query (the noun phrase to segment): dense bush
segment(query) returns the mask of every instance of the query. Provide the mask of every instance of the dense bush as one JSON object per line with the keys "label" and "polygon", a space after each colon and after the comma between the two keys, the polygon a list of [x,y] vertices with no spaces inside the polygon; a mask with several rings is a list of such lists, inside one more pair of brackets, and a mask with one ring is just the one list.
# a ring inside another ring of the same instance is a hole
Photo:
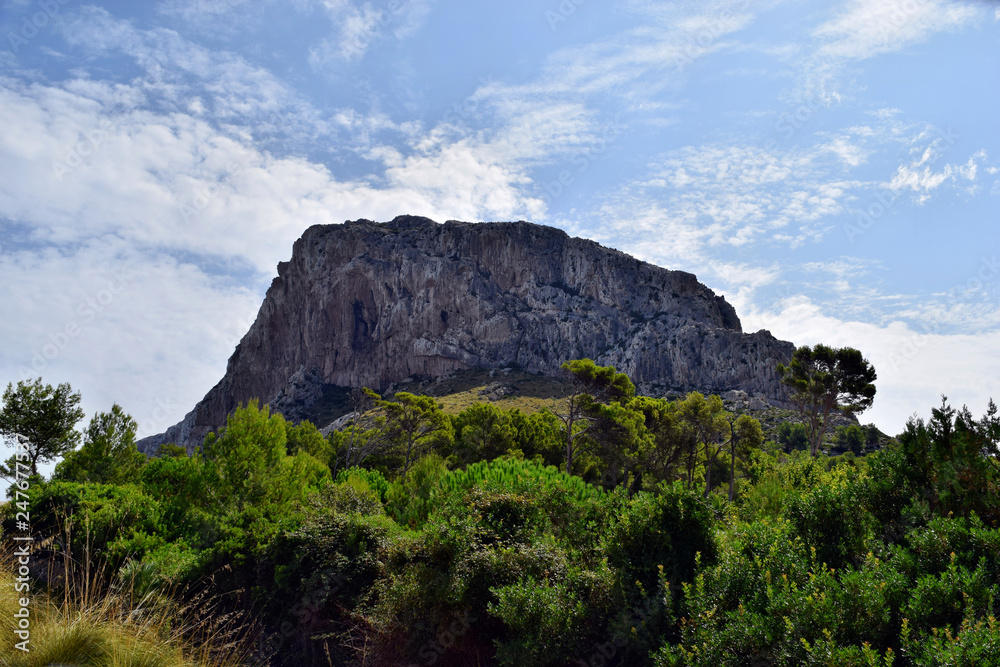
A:
{"label": "dense bush", "polygon": [[795,447],[796,427],[778,427],[778,445],[742,447],[720,399],[693,394],[677,402],[623,394],[586,405],[576,416],[572,475],[565,472],[567,425],[555,412],[529,414],[482,404],[447,418],[430,398],[403,395],[396,407],[381,399],[342,434],[325,437],[308,421],[295,426],[253,403],[240,409],[192,455],[172,447],[146,463],[136,458],[127,417],[119,409],[93,421],[83,448],[67,456],[52,481],[38,481],[27,500],[16,500],[0,510],[5,534],[14,530],[17,511],[30,512],[41,558],[51,557],[53,591],[78,591],[81,580],[103,580],[111,592],[127,577],[131,596],[196,598],[213,591],[226,613],[252,608],[257,645],[253,661],[275,665],[712,665],[1000,665],[1000,470],[996,459],[1000,428],[995,409],[979,420],[943,404],[928,422],[912,419],[897,440],[877,452],[860,455],[859,432],[871,447],[871,433],[848,428],[835,435],[846,454],[813,456]]}

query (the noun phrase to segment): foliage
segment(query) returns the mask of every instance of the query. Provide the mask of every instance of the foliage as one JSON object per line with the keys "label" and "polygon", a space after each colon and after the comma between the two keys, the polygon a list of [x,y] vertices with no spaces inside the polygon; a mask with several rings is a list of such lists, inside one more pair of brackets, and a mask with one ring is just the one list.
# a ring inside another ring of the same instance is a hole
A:
{"label": "foliage", "polygon": [[[161,533],[162,511],[156,500],[135,485],[112,485],[57,481],[36,486],[31,494],[28,509],[32,520],[32,531],[41,537],[53,537],[60,567],[85,567],[114,573],[129,557],[141,557],[150,549],[164,543]],[[14,533],[13,516],[8,516],[4,522],[4,533]]]}
{"label": "foliage", "polygon": [[787,452],[794,450],[808,449],[809,445],[809,428],[805,424],[788,422],[786,421],[780,423],[775,431],[775,436],[778,443],[782,445],[783,449]]}
{"label": "foliage", "polygon": [[866,431],[862,427],[853,424],[848,426],[838,426],[835,430],[834,443],[839,449],[859,454],[864,450],[866,443]]}
{"label": "foliage", "polygon": [[515,491],[531,489],[539,489],[544,492],[557,490],[579,501],[600,498],[602,494],[599,490],[587,484],[579,477],[568,475],[552,466],[543,466],[535,462],[515,459],[500,459],[491,461],[483,461],[469,466],[463,470],[452,471],[440,480],[441,494],[452,494],[469,490],[478,485],[491,484]]}
{"label": "foliage", "polygon": [[[872,428],[848,427],[833,435],[849,452],[837,457],[765,444],[758,420],[726,412],[719,398],[692,393],[678,400],[636,396],[615,370],[582,362],[569,365],[581,375],[574,426],[572,475],[564,471],[567,421],[552,413],[473,405],[435,425],[440,409],[432,398],[398,395],[395,402],[375,398],[344,430],[325,438],[308,421],[295,426],[254,403],[238,408],[221,431],[206,438],[203,453],[168,448],[140,467],[121,463],[112,452],[131,452],[130,420],[117,407],[93,420],[83,447],[58,465],[56,479],[33,484],[30,497],[0,507],[5,533],[13,530],[17,511],[30,512],[36,543],[46,545],[52,592],[78,591],[78,582],[103,579],[99,593],[129,583],[129,594],[162,605],[185,604],[210,585],[230,612],[253,608],[258,632],[254,664],[289,665],[406,664],[481,665],[912,665],[997,664],[1000,659],[1000,516],[997,408],[991,403],[982,419],[942,402],[927,422],[913,418],[898,439],[877,450],[849,451],[872,439]],[[777,428],[778,440],[787,446],[799,428]],[[417,426],[408,435],[402,414],[409,409]]]}
{"label": "foliage", "polygon": [[[38,475],[37,464],[52,461],[72,450],[79,441],[80,435],[73,427],[85,416],[83,410],[79,408],[81,397],[79,393],[73,393],[69,384],[63,383],[54,388],[50,385],[43,385],[40,377],[32,382],[19,381],[16,387],[9,383],[3,395],[3,407],[0,411],[0,435],[15,445],[19,442],[25,445],[31,474]],[[0,470],[0,475],[14,477],[14,458],[7,462],[6,471]]]}
{"label": "foliage", "polygon": [[342,485],[346,483],[361,492],[371,491],[380,502],[385,503],[390,484],[378,470],[353,467],[338,473],[336,482]]}
{"label": "foliage", "polygon": [[64,459],[56,467],[53,478],[62,480],[112,484],[134,483],[146,458],[136,447],[135,440],[137,422],[118,405],[114,404],[110,412],[96,414],[84,433],[84,443],[81,449],[66,453]]}
{"label": "foliage", "polygon": [[682,456],[685,472],[684,484],[689,489],[694,488],[697,478],[696,474],[699,464],[706,459],[705,471],[706,479],[705,492],[710,491],[711,469],[714,461],[721,453],[720,441],[725,433],[730,430],[721,398],[715,395],[707,397],[698,392],[691,392],[678,406],[678,414],[681,420],[683,449]]}
{"label": "foliage", "polygon": [[807,422],[810,433],[810,449],[812,456],[816,456],[832,415],[837,412],[850,415],[859,413],[871,406],[876,392],[874,384],[877,376],[871,364],[854,348],[832,348],[819,344],[814,347],[804,346],[797,349],[789,365],[778,364],[777,370],[783,385],[787,388],[789,396]]}
{"label": "foliage", "polygon": [[553,412],[562,422],[566,450],[565,467],[566,474],[572,474],[574,458],[578,449],[577,438],[586,434],[593,424],[594,412],[597,406],[624,402],[635,396],[635,387],[626,375],[618,372],[612,367],[599,367],[590,359],[566,361],[561,367],[572,385],[562,410]]}
{"label": "foliage", "polygon": [[454,452],[457,463],[464,465],[481,460],[490,460],[507,453],[517,438],[517,428],[512,414],[488,403],[477,403],[462,411],[454,420],[455,441]]}
{"label": "foliage", "polygon": [[328,465],[332,464],[333,450],[331,442],[324,437],[313,423],[308,420],[304,420],[297,425],[286,424],[286,446],[288,455],[294,455],[301,451],[311,456],[322,463]]}
{"label": "foliage", "polygon": [[431,450],[449,454],[454,442],[454,431],[451,420],[433,398],[402,392],[397,393],[392,401],[383,399],[366,387],[361,394],[356,394],[357,407],[355,419],[349,433],[343,440],[345,467],[357,466],[372,457],[384,471],[400,470],[405,477],[413,462]]}
{"label": "foliage", "polygon": [[828,478],[827,483],[818,484],[808,491],[794,494],[784,512],[791,522],[792,534],[801,537],[805,544],[814,545],[819,562],[838,570],[850,565],[858,565],[863,562],[873,535],[875,520],[864,507],[862,486],[854,480],[836,480]]}
{"label": "foliage", "polygon": [[714,562],[716,548],[713,530],[714,516],[707,502],[676,484],[672,486],[661,485],[656,494],[645,492],[638,494],[626,503],[619,506],[606,534],[603,550],[611,564],[619,574],[623,588],[637,587],[639,591],[656,592],[658,584],[658,576],[662,572],[667,581],[676,584],[691,580],[694,573],[696,557],[700,554],[701,563]]}

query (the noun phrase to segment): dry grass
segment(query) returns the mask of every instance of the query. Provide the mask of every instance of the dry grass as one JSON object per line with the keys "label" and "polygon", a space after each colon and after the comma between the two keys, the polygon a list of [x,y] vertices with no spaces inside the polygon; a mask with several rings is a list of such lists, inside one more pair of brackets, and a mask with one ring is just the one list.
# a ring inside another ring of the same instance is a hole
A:
{"label": "dry grass", "polygon": [[[8,557],[0,561],[0,665],[12,667],[44,667],[52,665],[67,665],[97,667],[237,667],[248,654],[244,634],[232,618],[219,613],[217,602],[199,595],[189,603],[177,603],[161,593],[149,592],[140,596],[128,581],[107,588],[96,581],[85,587],[90,598],[74,595],[72,600],[58,600],[33,589],[30,595],[15,591],[14,564]],[[30,639],[28,653],[16,648],[15,643],[22,641],[15,633],[21,597],[29,597]]]}
{"label": "dry grass", "polygon": [[447,414],[456,414],[477,403],[489,402],[503,409],[517,408],[526,414],[557,406],[567,390],[567,384],[560,379],[514,370],[506,372],[480,369],[471,369],[456,372],[441,381],[404,383],[396,386],[395,390],[434,396]]}

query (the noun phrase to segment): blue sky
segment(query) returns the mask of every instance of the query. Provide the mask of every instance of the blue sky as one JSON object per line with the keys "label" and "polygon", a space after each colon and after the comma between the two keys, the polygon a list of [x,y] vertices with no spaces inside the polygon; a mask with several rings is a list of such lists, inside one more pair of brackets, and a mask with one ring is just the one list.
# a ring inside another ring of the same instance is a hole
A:
{"label": "blue sky", "polygon": [[942,394],[980,414],[990,396],[1000,397],[1000,133],[1000,3],[934,0],[677,2],[566,0],[484,3],[424,0],[176,0],[90,3],[77,0],[0,0],[0,376],[4,383],[36,375],[80,389],[89,415],[118,402],[139,419],[143,436],[160,431],[180,419],[218,379],[294,240],[311,224],[419,213],[438,220],[528,220],[553,225],[669,268],[687,270],[735,304],[747,331],[763,328],[797,344],[849,345],[861,349],[879,371],[878,397],[863,419],[897,434],[911,413],[927,415]]}

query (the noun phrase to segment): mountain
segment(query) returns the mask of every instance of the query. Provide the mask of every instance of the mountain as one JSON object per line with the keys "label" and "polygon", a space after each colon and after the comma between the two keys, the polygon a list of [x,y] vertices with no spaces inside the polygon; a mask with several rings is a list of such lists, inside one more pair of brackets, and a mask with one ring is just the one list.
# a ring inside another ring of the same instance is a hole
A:
{"label": "mountain", "polygon": [[454,221],[439,224],[426,218],[402,215],[385,224],[364,220],[310,227],[294,245],[290,262],[281,262],[256,319],[229,360],[225,375],[178,425],[140,442],[140,449],[152,454],[162,442],[173,442],[194,449],[208,432],[220,427],[234,408],[255,398],[294,420],[308,418],[321,427],[346,410],[342,399],[348,388],[366,386],[382,391],[408,378],[431,378],[470,368],[509,368],[555,376],[564,360],[587,357],[628,374],[642,392],[652,395],[697,389],[707,393],[738,389],[781,403],[783,397],[774,366],[791,358],[793,344],[775,339],[767,330],[744,334],[734,308],[688,273],[657,267],[586,239],[572,238],[558,229],[525,222],[470,223]]}

